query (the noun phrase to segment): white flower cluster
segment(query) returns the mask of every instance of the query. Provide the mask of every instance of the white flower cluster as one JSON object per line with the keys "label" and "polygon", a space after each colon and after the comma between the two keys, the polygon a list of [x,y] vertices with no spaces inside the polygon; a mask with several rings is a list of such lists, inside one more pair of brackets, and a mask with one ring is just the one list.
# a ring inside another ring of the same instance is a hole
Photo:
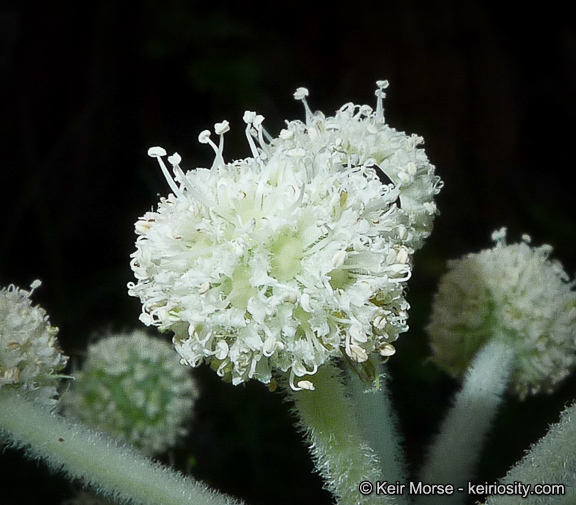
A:
{"label": "white flower cluster", "polygon": [[461,376],[478,350],[490,339],[499,338],[516,353],[515,368],[510,382],[515,393],[522,398],[543,390],[549,393],[576,366],[576,294],[574,290],[575,281],[570,282],[560,263],[548,259],[552,249],[549,245],[529,247],[530,238],[526,235],[520,243],[505,245],[506,229],[493,233],[496,247],[449,262],[449,270],[441,280],[434,302],[429,330],[436,363],[455,376]]}
{"label": "white flower cluster", "polygon": [[40,285],[40,281],[34,281],[29,292],[12,286],[0,290],[0,389],[10,388],[23,393],[51,407],[55,406],[58,382],[62,376],[57,374],[66,366],[67,357],[62,354],[56,338],[58,329],[50,325],[46,313],[42,308],[33,306],[30,297],[34,289]]}
{"label": "white flower cluster", "polygon": [[66,394],[62,395],[61,404],[66,414],[72,415],[85,424],[119,438],[150,455],[158,454],[175,445],[178,439],[187,433],[186,424],[191,418],[193,405],[198,395],[195,383],[187,370],[178,365],[178,358],[171,345],[142,331],[135,331],[128,334],[117,334],[106,337],[89,346],[87,358],[81,370],[75,374],[75,378]]}
{"label": "white flower cluster", "polygon": [[[382,111],[383,85],[379,84],[377,112],[366,106],[346,105],[332,118],[310,113],[306,101],[307,122],[291,121],[275,140],[262,127],[263,117],[253,112],[245,112],[246,132],[253,157],[225,164],[222,156],[223,135],[229,128],[227,121],[214,125],[221,142],[216,147],[207,131],[200,133],[200,142],[211,144],[217,156],[211,169],[200,168],[183,174],[177,153],[168,158],[176,175],[173,180],[162,160],[165,150],[153,147],[148,153],[157,158],[174,194],[160,200],[158,211],[146,213],[136,224],[137,242],[131,265],[138,283],[129,285],[129,293],[142,299],[142,322],[175,332],[174,343],[184,363],[194,366],[206,361],[223,377],[236,385],[252,377],[269,384],[274,370],[288,373],[293,389],[313,388],[311,382],[301,378],[312,374],[329,359],[342,356],[354,363],[365,363],[374,351],[385,357],[395,352],[391,344],[406,328],[408,306],[403,293],[411,271],[411,255],[429,231],[436,210],[431,198],[439,191],[439,182],[419,145],[420,139],[396,132],[385,125]],[[301,99],[308,93],[301,87],[294,96]]]}

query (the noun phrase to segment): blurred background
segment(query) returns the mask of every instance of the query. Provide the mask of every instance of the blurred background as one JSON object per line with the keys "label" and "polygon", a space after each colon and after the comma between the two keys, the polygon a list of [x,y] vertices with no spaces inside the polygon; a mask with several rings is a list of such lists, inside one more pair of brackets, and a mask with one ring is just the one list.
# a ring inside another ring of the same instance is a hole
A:
{"label": "blurred background", "polygon": [[[274,135],[287,119],[304,118],[302,107],[291,96],[297,86],[309,87],[311,107],[331,114],[345,102],[374,104],[375,80],[390,80],[385,107],[387,122],[399,130],[424,136],[427,155],[446,184],[437,201],[441,212],[430,240],[417,255],[409,296],[412,307],[410,332],[398,341],[398,353],[390,360],[391,386],[412,469],[421,462],[425,447],[457,385],[429,364],[425,328],[432,296],[447,259],[490,246],[490,233],[507,225],[510,241],[530,233],[535,244],[549,243],[571,276],[576,269],[576,220],[573,176],[576,103],[576,26],[572,17],[551,2],[531,8],[521,1],[444,0],[356,1],[338,6],[317,2],[201,2],[196,0],[48,2],[4,1],[0,9],[0,217],[0,284],[27,288],[34,279],[43,280],[33,299],[48,311],[66,352],[78,363],[93,332],[138,327],[139,301],[128,297],[126,283],[132,280],[128,258],[134,247],[133,222],[169,191],[156,162],[145,155],[149,146],[160,145],[183,156],[185,169],[211,164],[212,151],[196,141],[199,132],[226,118],[231,124],[224,156],[229,161],[249,155],[242,119],[244,109],[256,110],[266,117],[265,127]],[[180,469],[254,505],[330,504],[330,496],[324,492],[282,398],[253,383],[237,388],[224,384],[209,370],[196,370],[202,389],[191,434],[171,458]],[[576,395],[576,381],[571,379],[553,396],[508,402],[499,415],[497,426],[483,455],[478,482],[491,481],[502,476]],[[74,493],[75,486],[47,472],[41,463],[25,461],[17,450],[0,453],[0,505],[58,505]]]}

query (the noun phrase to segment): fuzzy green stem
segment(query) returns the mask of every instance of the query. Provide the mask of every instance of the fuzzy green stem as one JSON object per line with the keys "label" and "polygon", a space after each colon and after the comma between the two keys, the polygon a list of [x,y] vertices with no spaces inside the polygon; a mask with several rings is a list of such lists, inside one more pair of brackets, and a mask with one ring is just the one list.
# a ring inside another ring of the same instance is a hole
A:
{"label": "fuzzy green stem", "polygon": [[360,493],[359,486],[365,480],[376,486],[377,481],[383,481],[378,468],[379,462],[374,452],[364,441],[352,401],[347,396],[338,369],[330,365],[323,365],[315,375],[306,378],[314,384],[314,391],[292,391],[291,395],[294,401],[294,409],[299,418],[299,425],[305,433],[316,468],[324,479],[326,488],[333,494],[340,505],[359,505],[396,503],[392,497],[380,496],[375,493],[366,496]]}
{"label": "fuzzy green stem", "polygon": [[0,391],[0,432],[12,446],[24,449],[29,457],[44,459],[52,470],[62,470],[71,478],[79,478],[98,492],[113,498],[143,505],[238,505],[240,502],[211,490],[204,485],[153,462],[135,451],[81,425],[77,424],[51,413],[41,406],[21,397],[13,391]]}
{"label": "fuzzy green stem", "polygon": [[457,487],[464,487],[473,478],[477,461],[484,441],[502,399],[513,366],[513,354],[510,349],[496,341],[491,341],[475,357],[465,377],[462,388],[456,396],[454,403],[442,425],[440,431],[431,448],[420,479],[423,483],[432,484],[454,485],[454,494],[421,496],[417,503],[445,505],[463,503],[466,494],[457,491]]}
{"label": "fuzzy green stem", "polygon": [[[403,449],[401,445],[402,439],[399,432],[398,421],[391,403],[384,365],[376,365],[379,370],[379,387],[367,389],[364,383],[356,373],[349,373],[349,379],[352,398],[356,406],[363,434],[369,445],[375,452],[379,460],[383,478],[388,482],[393,483],[407,484],[408,478],[408,472]],[[397,504],[409,504],[407,494],[396,495]]]}
{"label": "fuzzy green stem", "polygon": [[[574,446],[576,439],[576,403],[564,410],[558,423],[552,426],[544,437],[534,444],[521,461],[516,464],[499,483],[507,485],[516,482],[531,486],[531,491],[536,491],[534,485],[548,485],[559,484],[564,485],[565,495],[557,495],[529,494],[521,501],[522,505],[541,505],[545,504],[564,505],[576,503],[576,451]],[[489,497],[484,505],[514,505],[519,503],[518,496],[499,495]]]}

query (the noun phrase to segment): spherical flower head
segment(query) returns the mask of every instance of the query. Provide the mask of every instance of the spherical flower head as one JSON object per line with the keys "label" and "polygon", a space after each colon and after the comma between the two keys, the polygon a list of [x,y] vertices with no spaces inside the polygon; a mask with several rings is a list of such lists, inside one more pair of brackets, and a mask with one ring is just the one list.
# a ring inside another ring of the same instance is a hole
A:
{"label": "spherical flower head", "polygon": [[449,270],[442,279],[434,301],[431,321],[428,327],[435,361],[454,376],[461,376],[478,350],[490,339],[499,338],[516,353],[515,368],[511,378],[511,388],[521,399],[542,390],[550,392],[576,365],[576,295],[574,291],[574,282],[570,282],[560,263],[549,259],[551,246],[530,247],[528,235],[519,243],[507,245],[505,241],[506,229],[493,233],[496,247],[449,262]]}
{"label": "spherical flower head", "polygon": [[334,161],[344,165],[361,166],[375,171],[383,183],[392,185],[398,193],[398,203],[407,215],[409,224],[405,243],[414,249],[421,248],[425,239],[431,233],[433,220],[438,211],[434,199],[442,187],[442,183],[421,147],[424,141],[422,137],[398,131],[386,124],[384,117],[383,100],[385,96],[384,90],[388,85],[388,81],[377,81],[377,104],[376,111],[367,105],[346,104],[339,109],[333,117],[326,117],[321,112],[311,113],[306,100],[309,91],[300,87],[294,95],[296,99],[303,101],[306,111],[306,122],[294,121],[288,122],[285,130],[272,143],[272,149],[301,149],[318,152],[325,150],[332,152]]}
{"label": "spherical flower head", "polygon": [[75,379],[61,401],[66,414],[74,416],[83,423],[116,437],[151,455],[158,454],[175,445],[179,438],[187,433],[186,424],[190,419],[197,392],[195,383],[186,369],[178,365],[179,359],[169,343],[150,336],[141,330],[126,334],[117,334],[106,337],[89,346],[87,358],[81,370],[75,374]]}
{"label": "spherical flower head", "polygon": [[307,377],[329,360],[342,357],[362,369],[373,352],[387,357],[395,351],[391,344],[406,327],[408,304],[404,298],[405,285],[410,275],[413,237],[410,217],[398,204],[400,190],[393,184],[383,184],[374,168],[365,163],[347,163],[339,150],[317,145],[264,140],[271,138],[262,127],[263,117],[249,111],[243,116],[252,157],[225,164],[222,154],[224,122],[215,126],[221,137],[218,145],[212,142],[209,131],[201,132],[199,141],[210,144],[217,155],[211,169],[201,168],[183,173],[177,153],[168,158],[174,169],[174,180],[163,163],[164,149],[152,148],[148,154],[157,158],[174,193],[161,200],[156,211],[146,213],[136,224],[137,240],[131,263],[137,282],[129,285],[129,294],[139,297],[143,305],[142,322],[174,332],[174,344],[184,363],[195,367],[205,361],[226,380],[238,384],[252,378],[273,386],[273,372],[287,373],[293,389],[313,388]]}
{"label": "spherical flower head", "polygon": [[58,374],[66,365],[67,357],[62,354],[56,338],[59,329],[50,325],[45,311],[37,306],[33,306],[30,297],[34,289],[40,285],[40,281],[34,281],[29,292],[11,285],[0,290],[0,389],[11,389],[24,394],[52,408],[55,407],[58,382],[63,377]]}

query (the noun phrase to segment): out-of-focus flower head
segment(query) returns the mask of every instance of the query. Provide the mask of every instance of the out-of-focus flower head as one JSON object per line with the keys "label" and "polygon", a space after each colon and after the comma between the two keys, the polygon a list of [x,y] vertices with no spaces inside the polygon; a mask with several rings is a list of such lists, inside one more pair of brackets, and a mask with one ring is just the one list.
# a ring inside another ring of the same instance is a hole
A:
{"label": "out-of-focus flower head", "polygon": [[[129,293],[143,301],[142,322],[175,332],[174,343],[184,363],[194,366],[207,361],[220,375],[235,385],[253,377],[269,385],[273,371],[288,373],[292,389],[312,389],[312,383],[305,379],[331,358],[342,357],[362,368],[373,352],[387,357],[395,351],[391,343],[407,328],[406,282],[411,274],[411,255],[428,233],[435,210],[431,197],[438,192],[439,183],[421,150],[416,148],[420,140],[396,132],[385,125],[382,111],[383,83],[379,83],[377,112],[366,106],[345,105],[332,119],[310,111],[305,101],[307,121],[291,121],[275,140],[262,128],[263,117],[249,110],[243,115],[252,157],[226,164],[223,159],[223,135],[230,129],[227,120],[214,126],[220,140],[217,146],[205,130],[198,139],[211,145],[216,155],[211,169],[201,168],[183,173],[177,153],[167,158],[175,173],[173,179],[163,161],[164,149],[152,147],[148,154],[157,158],[173,193],[161,200],[157,211],[147,213],[135,224],[138,237],[131,265],[138,283],[129,284]],[[302,100],[308,92],[302,88],[294,94]],[[419,210],[414,202],[421,198]]]}
{"label": "out-of-focus flower head", "polygon": [[187,433],[187,425],[191,418],[193,405],[198,395],[195,383],[187,370],[179,365],[179,359],[169,343],[138,330],[130,333],[110,335],[89,346],[87,358],[79,372],[75,373],[75,379],[61,400],[65,413],[75,417],[86,425],[105,432],[122,440],[150,455],[159,454],[176,444],[180,437]]}
{"label": "out-of-focus flower head", "polygon": [[40,280],[32,283],[30,291],[21,290],[13,285],[0,290],[0,387],[13,389],[45,404],[53,408],[56,402],[57,387],[62,375],[57,374],[66,366],[67,357],[62,354],[56,337],[59,329],[50,325],[46,312],[38,306],[33,306],[30,297],[35,288],[40,285]]}
{"label": "out-of-focus flower head", "polygon": [[461,376],[478,350],[491,338],[499,339],[516,352],[515,369],[511,378],[511,388],[521,399],[542,390],[549,392],[572,371],[576,364],[576,295],[573,282],[569,280],[560,263],[549,259],[552,248],[548,246],[530,247],[530,238],[526,234],[520,243],[506,245],[506,228],[492,234],[496,247],[449,262],[449,270],[442,278],[434,301],[429,330],[435,361],[454,376]]}

